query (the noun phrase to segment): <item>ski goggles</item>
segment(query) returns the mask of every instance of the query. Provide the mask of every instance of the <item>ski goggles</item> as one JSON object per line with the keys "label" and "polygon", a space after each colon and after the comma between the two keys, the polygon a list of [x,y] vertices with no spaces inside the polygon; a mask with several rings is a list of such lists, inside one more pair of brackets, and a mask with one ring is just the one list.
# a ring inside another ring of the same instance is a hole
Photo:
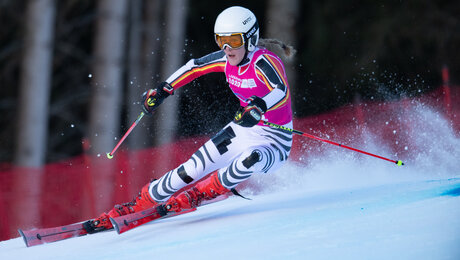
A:
{"label": "ski goggles", "polygon": [[226,46],[235,49],[242,47],[245,43],[244,37],[242,33],[235,33],[231,34],[215,34],[215,38],[216,42],[220,49],[224,49]]}

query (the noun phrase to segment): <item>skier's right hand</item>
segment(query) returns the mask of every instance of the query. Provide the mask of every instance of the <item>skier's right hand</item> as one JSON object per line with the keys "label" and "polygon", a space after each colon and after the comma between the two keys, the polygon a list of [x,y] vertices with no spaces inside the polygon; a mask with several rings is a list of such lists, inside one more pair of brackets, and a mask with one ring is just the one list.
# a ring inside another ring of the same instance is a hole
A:
{"label": "skier's right hand", "polygon": [[156,110],[159,105],[164,101],[164,99],[173,94],[174,89],[166,82],[161,82],[156,89],[150,89],[147,91],[143,93],[143,95],[142,100],[143,98],[142,107],[143,111],[148,115],[152,114],[154,110]]}

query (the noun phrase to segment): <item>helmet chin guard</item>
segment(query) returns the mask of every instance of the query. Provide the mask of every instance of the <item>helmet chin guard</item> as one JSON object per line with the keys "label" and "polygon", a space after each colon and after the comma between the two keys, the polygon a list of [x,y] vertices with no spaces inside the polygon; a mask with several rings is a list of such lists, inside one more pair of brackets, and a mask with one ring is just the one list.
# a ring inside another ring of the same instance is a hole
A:
{"label": "helmet chin guard", "polygon": [[240,33],[243,35],[245,42],[245,47],[247,51],[254,51],[257,45],[259,38],[259,28],[257,20],[254,14],[248,9],[243,7],[238,6],[234,6],[226,9],[219,14],[216,20],[214,28],[214,34],[229,34]]}

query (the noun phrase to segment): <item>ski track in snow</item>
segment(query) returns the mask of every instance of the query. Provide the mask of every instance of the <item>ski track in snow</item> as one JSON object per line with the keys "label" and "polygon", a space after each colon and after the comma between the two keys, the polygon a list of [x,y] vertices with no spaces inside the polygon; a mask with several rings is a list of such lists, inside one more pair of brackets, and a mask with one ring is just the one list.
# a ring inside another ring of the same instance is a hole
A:
{"label": "ski track in snow", "polygon": [[[247,186],[239,192],[253,200],[247,200],[234,196],[226,200],[201,207],[194,212],[149,223],[120,235],[115,232],[105,232],[27,248],[21,237],[0,242],[0,259],[171,259],[380,259],[460,259],[460,144],[460,140],[436,114],[430,111],[414,111],[413,117],[424,123],[417,127],[424,130],[413,134],[411,138],[418,150],[402,167],[383,161],[335,148],[330,148],[328,153],[309,158],[307,163],[288,163],[274,174],[253,176]],[[369,151],[379,151],[381,155],[392,154],[375,140],[359,147]]]}

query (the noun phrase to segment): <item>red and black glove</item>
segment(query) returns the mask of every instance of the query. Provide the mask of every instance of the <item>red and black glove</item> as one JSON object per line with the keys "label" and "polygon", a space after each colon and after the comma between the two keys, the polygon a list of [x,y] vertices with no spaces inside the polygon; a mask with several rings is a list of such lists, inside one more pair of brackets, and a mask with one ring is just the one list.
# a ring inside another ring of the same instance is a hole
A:
{"label": "red and black glove", "polygon": [[169,96],[173,94],[174,89],[166,82],[161,82],[156,89],[150,89],[147,91],[143,93],[143,97],[142,108],[144,112],[148,115],[152,114],[155,109]]}
{"label": "red and black glove", "polygon": [[253,96],[247,100],[248,105],[239,109],[236,114],[234,120],[235,123],[244,127],[252,127],[258,124],[261,119],[263,114],[267,111],[267,106],[265,102],[261,97]]}

